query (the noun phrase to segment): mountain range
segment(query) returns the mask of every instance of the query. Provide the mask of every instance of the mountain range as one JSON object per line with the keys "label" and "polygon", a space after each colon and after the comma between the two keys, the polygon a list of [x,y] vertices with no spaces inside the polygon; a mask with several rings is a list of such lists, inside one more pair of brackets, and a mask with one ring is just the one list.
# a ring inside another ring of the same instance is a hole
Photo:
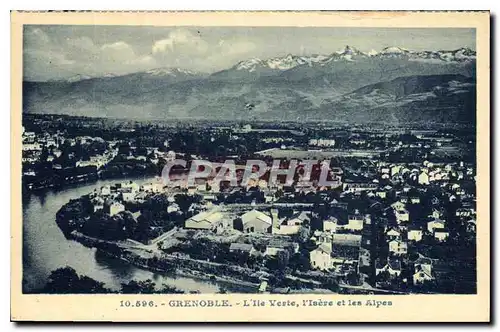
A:
{"label": "mountain range", "polygon": [[255,58],[239,62],[227,69],[210,74],[194,72],[178,68],[161,68],[124,75],[107,75],[100,77],[88,77],[81,74],[67,80],[43,82],[23,82],[23,112],[153,119],[180,119],[199,118],[245,120],[322,120],[368,122],[390,119],[403,122],[426,121],[446,121],[467,122],[475,117],[475,78],[476,52],[466,48],[449,51],[412,51],[397,47],[389,47],[379,51],[362,52],[347,45],[343,50],[327,55],[300,56],[290,55],[263,60]]}

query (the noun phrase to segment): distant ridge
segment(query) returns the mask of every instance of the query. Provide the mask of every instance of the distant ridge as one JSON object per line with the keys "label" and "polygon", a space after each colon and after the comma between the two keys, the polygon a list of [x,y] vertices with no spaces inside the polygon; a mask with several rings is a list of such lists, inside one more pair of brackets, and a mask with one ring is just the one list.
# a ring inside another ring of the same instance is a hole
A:
{"label": "distant ridge", "polygon": [[[442,50],[434,51],[413,51],[397,46],[385,47],[380,51],[372,50],[367,52],[363,52],[353,47],[346,45],[342,50],[336,51],[328,55],[321,55],[301,56],[289,54],[285,56],[266,59],[253,58],[241,61],[226,70],[238,70],[251,72],[255,72],[261,69],[266,69],[284,71],[300,66],[324,66],[332,62],[341,61],[352,61],[361,60],[369,58],[376,59],[398,58],[413,61],[427,61],[437,60],[445,62],[467,62],[476,60],[476,52],[469,48],[464,47],[459,49],[446,51]],[[132,74],[149,74],[155,76],[170,75],[168,76],[183,75],[189,75],[198,76],[206,74],[180,68],[168,67],[163,67],[159,68],[154,68],[146,71],[126,74],[118,74],[108,73],[102,76],[96,75],[92,76],[79,74],[63,80],[55,80],[73,82],[94,78],[124,76]]]}
{"label": "distant ridge", "polygon": [[204,118],[211,119],[244,120],[308,121],[323,120],[362,122],[378,121],[388,116],[401,122],[424,121],[472,121],[475,114],[475,74],[476,68],[475,51],[466,48],[450,51],[410,51],[400,47],[391,47],[365,53],[351,46],[346,47],[329,55],[299,56],[290,54],[265,60],[253,59],[238,62],[230,68],[211,74],[199,73],[178,68],[158,68],[142,72],[105,77],[76,77],[70,81],[44,82],[23,82],[23,111],[28,113],[61,114],[122,118],[169,119]]}

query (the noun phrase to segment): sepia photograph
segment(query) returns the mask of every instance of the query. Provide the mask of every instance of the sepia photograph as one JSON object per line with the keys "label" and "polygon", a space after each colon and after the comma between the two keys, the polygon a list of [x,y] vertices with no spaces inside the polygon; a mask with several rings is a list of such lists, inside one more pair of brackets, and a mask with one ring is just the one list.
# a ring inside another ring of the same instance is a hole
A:
{"label": "sepia photograph", "polygon": [[[481,189],[478,184],[478,163],[489,172],[489,127],[489,106],[478,109],[478,86],[482,83],[484,101],[490,98],[487,79],[489,52],[479,54],[477,21],[489,25],[489,12],[470,13],[473,23],[447,27],[352,24],[305,26],[262,24],[200,24],[188,19],[172,25],[85,23],[28,20],[19,26],[19,107],[12,111],[18,127],[16,149],[20,182],[16,184],[20,217],[13,241],[18,242],[19,280],[20,296],[79,295],[114,297],[114,310],[145,310],[202,308],[267,310],[286,307],[304,311],[318,307],[361,307],[365,310],[396,310],[393,303],[418,295],[419,302],[461,294],[478,298],[480,279],[487,287],[480,303],[488,307],[489,271],[477,268],[480,246],[489,266],[489,179],[483,177]],[[479,77],[479,61],[487,68]],[[488,49],[489,31],[484,37]]]}

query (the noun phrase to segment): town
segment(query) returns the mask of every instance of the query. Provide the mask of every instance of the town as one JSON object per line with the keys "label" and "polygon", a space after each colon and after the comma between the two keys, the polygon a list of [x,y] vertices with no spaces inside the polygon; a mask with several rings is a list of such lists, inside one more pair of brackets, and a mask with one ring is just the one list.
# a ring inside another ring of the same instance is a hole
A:
{"label": "town", "polygon": [[[423,124],[402,126],[383,123],[356,125],[341,123],[256,123],[194,121],[146,122],[49,115],[23,115],[23,192],[28,193],[111,179],[115,183],[97,187],[86,195],[63,204],[57,215],[57,223],[66,236],[99,249],[142,268],[158,271],[170,271],[247,285],[257,292],[289,293],[326,292],[358,294],[476,293],[476,193],[475,134],[472,128],[456,125]],[[287,162],[315,160],[329,167],[330,186],[322,186],[316,181],[304,183],[300,169],[294,171],[292,184],[270,180],[268,171],[258,179],[244,183],[239,169],[237,186],[209,177],[196,179],[192,183],[181,181],[194,160],[222,163],[229,158],[243,167],[248,160],[260,160],[270,167],[276,159]],[[186,160],[188,166],[171,168],[169,184],[161,177],[164,166],[176,159]]]}

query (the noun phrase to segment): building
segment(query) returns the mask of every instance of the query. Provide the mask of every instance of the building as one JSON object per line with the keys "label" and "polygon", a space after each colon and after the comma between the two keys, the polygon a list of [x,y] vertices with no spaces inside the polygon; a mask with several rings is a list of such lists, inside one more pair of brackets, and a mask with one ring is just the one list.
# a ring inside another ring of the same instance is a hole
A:
{"label": "building", "polygon": [[316,231],[311,239],[316,242],[316,244],[325,246],[330,247],[335,244],[339,245],[352,246],[360,246],[362,239],[362,235],[358,234],[346,233],[335,233]]}
{"label": "building", "polygon": [[355,214],[353,215],[349,215],[348,218],[348,223],[344,228],[354,231],[359,231],[363,229],[364,223],[364,216],[359,214]]}
{"label": "building", "polygon": [[128,190],[133,193],[137,193],[139,190],[140,186],[136,183],[132,181],[128,181],[130,182],[125,182],[121,183],[121,189],[124,190]]}
{"label": "building", "polygon": [[422,185],[428,185],[429,183],[429,175],[425,172],[421,172],[418,177],[418,183]]}
{"label": "building", "polygon": [[360,247],[358,246],[341,245],[337,244],[333,244],[331,250],[332,264],[347,264],[352,265],[357,263],[359,259],[359,251]]}
{"label": "building", "polygon": [[449,236],[449,232],[447,229],[443,228],[435,228],[434,231],[434,238],[439,241],[442,242],[447,240]]}
{"label": "building", "polygon": [[229,247],[230,252],[245,252],[249,254],[250,255],[254,255],[258,253],[255,249],[252,244],[240,243],[231,243],[230,248]]}
{"label": "building", "polygon": [[334,244],[350,246],[360,246],[362,241],[362,235],[358,234],[354,234],[344,233],[342,234],[332,234],[331,237],[331,243]]}
{"label": "building", "polygon": [[122,192],[122,198],[124,202],[133,202],[136,195],[136,193],[131,191],[132,190],[128,189],[123,191]]}
{"label": "building", "polygon": [[132,214],[133,219],[137,222],[142,213],[139,211],[137,211],[133,213]]}
{"label": "building", "polygon": [[417,228],[413,227],[408,228],[407,237],[409,241],[414,241],[418,242],[422,240],[423,234],[423,233],[422,229]]}
{"label": "building", "polygon": [[223,221],[224,217],[223,213],[219,209],[215,208],[214,209],[202,212],[190,218],[185,221],[185,228],[196,229],[213,229],[217,227]]}
{"label": "building", "polygon": [[414,272],[413,277],[413,281],[414,285],[422,284],[423,283],[427,281],[431,281],[435,279],[432,274],[430,270],[422,266],[416,266]]}
{"label": "building", "polygon": [[432,234],[433,233],[435,229],[441,229],[445,227],[445,221],[440,219],[435,219],[433,220],[428,222],[427,225],[428,232]]}
{"label": "building", "polygon": [[296,213],[291,217],[287,220],[285,220],[286,225],[291,226],[300,226],[307,222],[310,222],[309,212],[305,211],[301,211],[301,212]]}
{"label": "building", "polygon": [[174,203],[170,204],[167,208],[167,213],[174,213],[179,211],[180,209],[179,205],[177,203]]}
{"label": "building", "polygon": [[420,204],[421,200],[420,201],[420,197],[416,196],[412,196],[414,197],[410,197],[410,203],[413,204]]}
{"label": "building", "polygon": [[309,216],[310,212],[304,211],[296,213],[289,218],[285,219],[279,219],[277,210],[273,209],[271,213],[273,224],[273,234],[289,235],[298,234],[303,225],[310,222],[310,218]]}
{"label": "building", "polygon": [[106,211],[110,214],[108,215],[113,216],[123,211],[125,211],[125,209],[124,205],[119,202],[114,201],[112,202],[107,202],[105,205]]}
{"label": "building", "polygon": [[401,275],[402,270],[400,261],[395,259],[389,259],[385,260],[377,259],[375,263],[376,275],[378,275],[383,272],[387,272],[392,276],[396,277]]}
{"label": "building", "polygon": [[388,239],[392,240],[397,239],[401,239],[401,231],[396,227],[389,227],[385,234]]}
{"label": "building", "polygon": [[327,270],[331,268],[332,268],[332,266],[331,247],[326,246],[324,245],[320,245],[315,249],[310,252],[310,259],[311,267],[315,269],[323,270]]}
{"label": "building", "polygon": [[391,176],[393,176],[397,174],[399,174],[400,171],[402,167],[401,165],[393,165],[391,168]]}
{"label": "building", "polygon": [[456,211],[456,216],[463,217],[471,217],[469,216],[473,215],[473,211],[470,210],[472,209],[462,208],[458,208]]}
{"label": "building", "polygon": [[438,209],[433,209],[433,211],[431,215],[429,216],[435,219],[439,219],[442,215],[441,211],[437,210]]}
{"label": "building", "polygon": [[259,233],[270,233],[272,225],[272,221],[271,217],[260,211],[254,209],[242,215],[241,218],[243,226],[243,232],[248,233],[258,232]]}
{"label": "building", "polygon": [[279,239],[271,239],[267,245],[265,250],[264,255],[269,256],[275,256],[281,251],[286,251],[292,254],[298,253],[299,249],[299,244],[295,242],[291,242]]}
{"label": "building", "polygon": [[102,196],[106,196],[111,194],[111,187],[108,185],[106,186],[101,187],[101,194]]}
{"label": "building", "polygon": [[432,272],[432,260],[421,255],[420,256],[414,263],[414,268],[413,281],[414,285],[422,284],[423,283],[427,281],[431,281],[435,279],[435,278]]}
{"label": "building", "polygon": [[338,221],[338,219],[334,217],[330,217],[330,218],[323,221],[323,231],[335,233],[337,229]]}
{"label": "building", "polygon": [[377,189],[378,188],[378,184],[374,183],[344,183],[343,190],[348,193],[357,193],[365,191],[372,191]]}
{"label": "building", "polygon": [[404,210],[406,208],[406,204],[401,201],[398,201],[392,204],[391,205],[392,208],[397,211],[398,210]]}
{"label": "building", "polygon": [[310,139],[309,141],[309,145],[314,146],[329,147],[333,147],[335,144],[335,140],[333,139],[326,139],[320,138],[318,139]]}
{"label": "building", "polygon": [[396,222],[397,220],[398,224],[402,223],[406,223],[409,222],[409,217],[410,219],[409,212],[409,211],[405,209],[400,209],[402,210],[395,210],[394,213],[396,217]]}
{"label": "building", "polygon": [[396,255],[403,255],[407,253],[408,251],[408,247],[407,243],[396,239],[389,242],[389,251],[395,254]]}
{"label": "building", "polygon": [[310,252],[310,262],[312,267],[321,270],[327,270],[332,268],[337,265],[345,265],[343,264],[352,265],[356,264],[359,260],[359,246],[354,246],[336,245],[328,246],[321,243],[318,247]]}

